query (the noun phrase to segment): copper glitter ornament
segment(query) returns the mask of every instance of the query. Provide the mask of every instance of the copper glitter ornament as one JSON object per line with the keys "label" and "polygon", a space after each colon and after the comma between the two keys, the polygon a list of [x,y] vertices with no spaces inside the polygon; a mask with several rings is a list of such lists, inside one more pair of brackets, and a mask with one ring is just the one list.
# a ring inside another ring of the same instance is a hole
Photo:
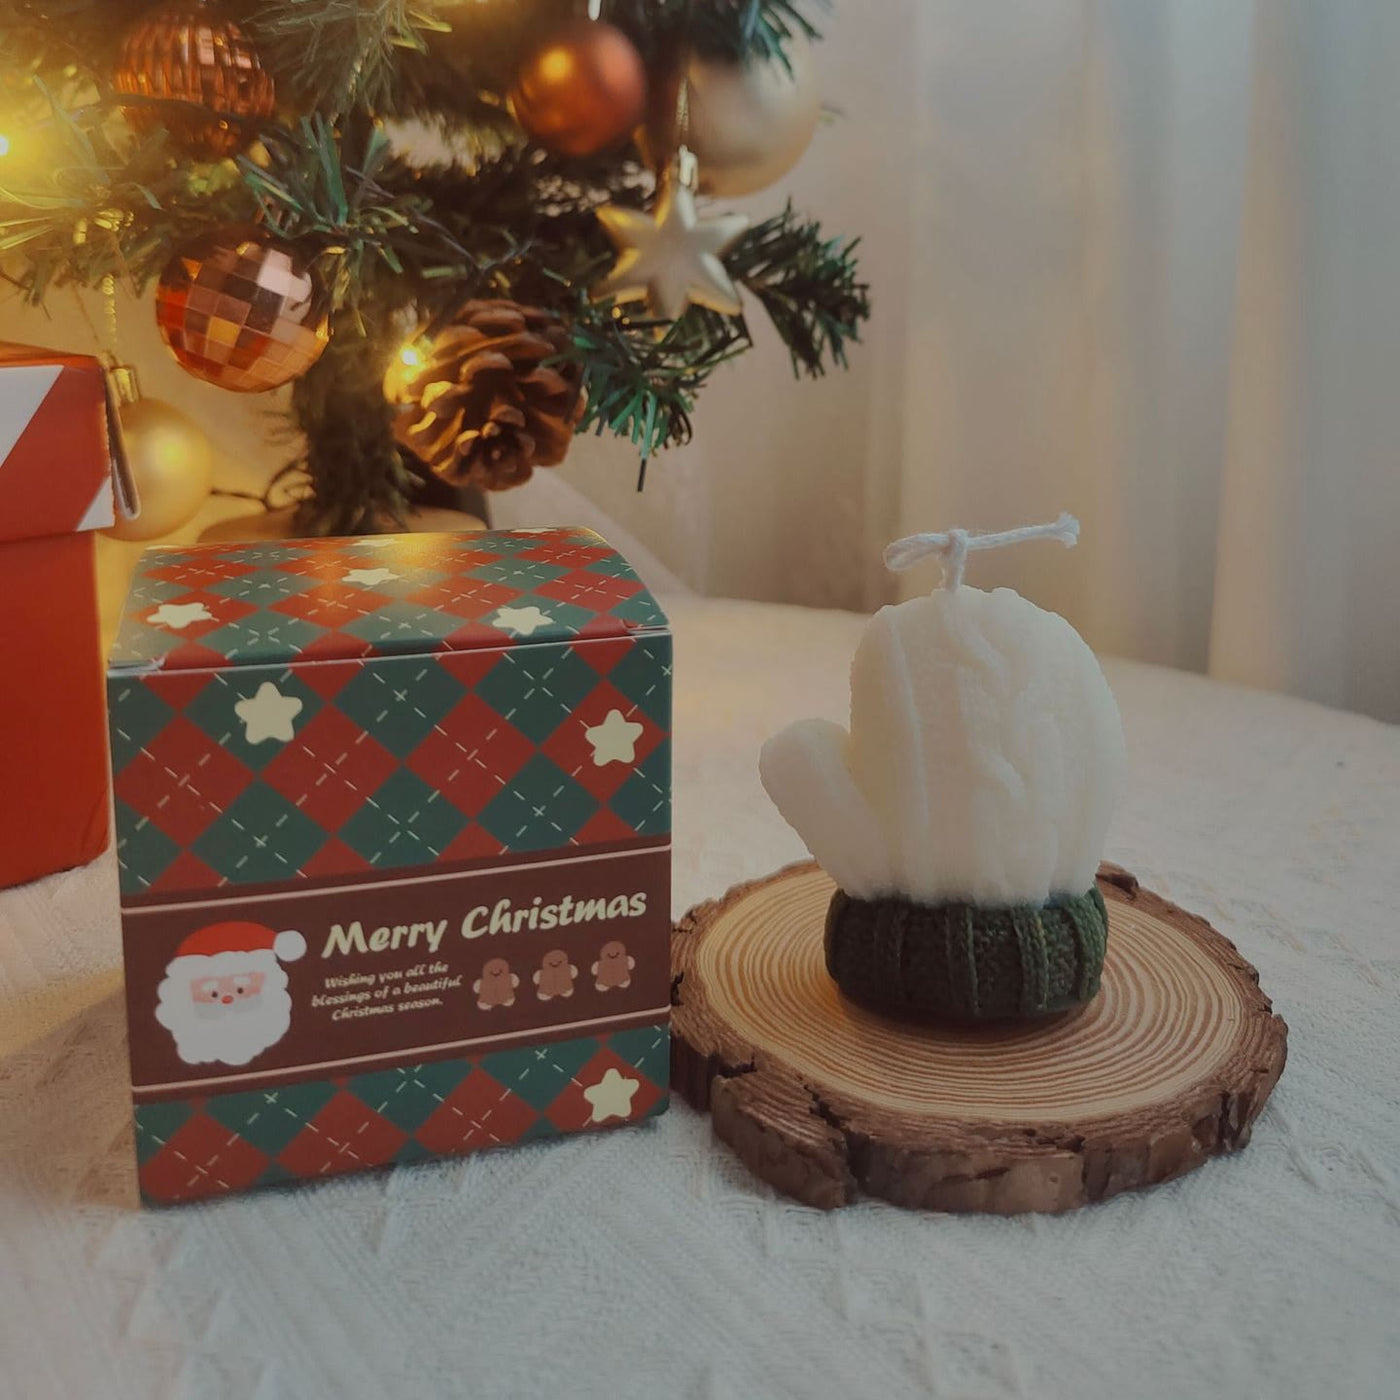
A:
{"label": "copper glitter ornament", "polygon": [[319,358],[329,338],[326,298],[307,264],[292,247],[258,227],[220,229],[189,244],[172,259],[161,276],[156,295],[156,318],[161,335],[182,367],[198,378],[235,392],[263,392],[301,376]]}
{"label": "copper glitter ornament", "polygon": [[580,19],[568,24],[545,41],[522,64],[510,96],[513,113],[526,132],[550,150],[563,155],[580,156],[600,152],[628,135],[643,116],[646,100],[646,74],[643,62],[631,40],[620,30],[605,23]]}
{"label": "copper glitter ornament", "polygon": [[117,93],[189,103],[208,109],[208,116],[189,107],[133,104],[125,108],[128,122],[139,131],[163,125],[194,154],[214,160],[236,152],[252,138],[252,126],[271,117],[275,109],[274,81],[263,68],[255,47],[240,26],[189,0],[177,0],[138,20],[124,36],[113,81]]}

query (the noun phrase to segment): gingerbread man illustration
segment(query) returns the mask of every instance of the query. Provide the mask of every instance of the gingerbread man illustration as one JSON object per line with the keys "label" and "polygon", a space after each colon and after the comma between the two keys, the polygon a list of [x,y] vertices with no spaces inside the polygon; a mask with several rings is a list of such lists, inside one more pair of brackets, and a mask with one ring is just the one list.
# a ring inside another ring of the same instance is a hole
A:
{"label": "gingerbread man illustration", "polygon": [[574,989],[574,980],[579,972],[577,966],[571,964],[567,953],[560,948],[547,952],[543,957],[540,968],[534,972],[532,978],[538,999],[545,1001],[558,997],[567,998],[572,996]]}
{"label": "gingerbread man illustration", "polygon": [[626,988],[630,986],[630,973],[635,967],[635,959],[628,955],[624,943],[615,940],[604,944],[600,951],[599,959],[592,964],[591,970],[597,991],[605,991],[615,988]]}
{"label": "gingerbread man illustration", "polygon": [[492,958],[485,963],[481,976],[472,985],[472,990],[477,996],[477,1006],[484,1011],[498,1006],[511,1007],[515,1000],[515,990],[519,985],[520,978],[512,972],[507,961],[502,958]]}

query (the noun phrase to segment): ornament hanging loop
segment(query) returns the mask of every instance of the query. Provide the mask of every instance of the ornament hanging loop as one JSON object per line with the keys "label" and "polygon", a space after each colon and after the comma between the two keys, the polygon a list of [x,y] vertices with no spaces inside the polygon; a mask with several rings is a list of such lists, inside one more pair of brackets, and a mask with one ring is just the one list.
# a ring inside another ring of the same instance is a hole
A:
{"label": "ornament hanging loop", "polygon": [[698,187],[698,161],[688,147],[683,144],[678,147],[672,169],[662,179],[673,178],[682,187],[694,193]]}
{"label": "ornament hanging loop", "polygon": [[101,357],[109,390],[117,405],[122,406],[135,403],[143,399],[138,374],[134,367],[120,360],[115,354],[110,352]]}
{"label": "ornament hanging loop", "polygon": [[698,190],[699,170],[697,158],[687,144],[689,124],[689,83],[686,64],[682,64],[677,82],[674,124],[668,144],[673,154],[661,174],[662,179],[674,178],[682,187],[694,193]]}
{"label": "ornament hanging loop", "polygon": [[1067,549],[1078,543],[1079,521],[1064,511],[1055,521],[993,533],[970,532],[962,529],[914,534],[895,541],[886,547],[883,556],[886,567],[893,572],[902,572],[930,557],[938,558],[943,568],[943,587],[954,592],[962,583],[969,551],[1001,547],[1036,539],[1058,539]]}

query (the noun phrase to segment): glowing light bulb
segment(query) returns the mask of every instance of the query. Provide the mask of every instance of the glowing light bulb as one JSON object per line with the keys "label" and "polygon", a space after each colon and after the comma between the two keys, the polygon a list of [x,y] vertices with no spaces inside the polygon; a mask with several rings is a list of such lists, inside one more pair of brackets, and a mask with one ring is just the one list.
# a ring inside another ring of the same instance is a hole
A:
{"label": "glowing light bulb", "polygon": [[412,370],[420,368],[425,363],[425,358],[420,348],[415,344],[407,344],[399,352],[400,363],[406,368]]}

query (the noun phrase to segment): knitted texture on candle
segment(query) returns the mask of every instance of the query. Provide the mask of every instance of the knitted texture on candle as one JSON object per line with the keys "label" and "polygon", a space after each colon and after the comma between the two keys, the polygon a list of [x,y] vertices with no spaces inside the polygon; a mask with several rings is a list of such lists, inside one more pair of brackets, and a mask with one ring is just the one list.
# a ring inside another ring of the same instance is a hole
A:
{"label": "knitted texture on candle", "polygon": [[926,1020],[975,1021],[1025,1018],[1053,1013],[1091,1000],[1099,988],[1107,941],[1107,910],[1096,885],[1084,894],[1055,900],[1044,906],[1021,905],[994,907],[957,903],[922,905],[896,897],[868,900],[853,898],[838,888],[829,905],[825,935],[826,969],[848,997],[884,1012]]}

